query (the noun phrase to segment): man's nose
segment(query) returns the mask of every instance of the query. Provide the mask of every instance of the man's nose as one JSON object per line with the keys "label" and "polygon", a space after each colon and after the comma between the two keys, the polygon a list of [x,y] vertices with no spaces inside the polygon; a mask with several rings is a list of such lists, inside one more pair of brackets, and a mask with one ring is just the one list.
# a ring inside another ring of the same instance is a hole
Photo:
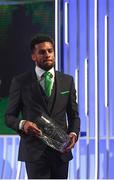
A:
{"label": "man's nose", "polygon": [[48,51],[45,51],[45,56],[48,57],[50,55]]}

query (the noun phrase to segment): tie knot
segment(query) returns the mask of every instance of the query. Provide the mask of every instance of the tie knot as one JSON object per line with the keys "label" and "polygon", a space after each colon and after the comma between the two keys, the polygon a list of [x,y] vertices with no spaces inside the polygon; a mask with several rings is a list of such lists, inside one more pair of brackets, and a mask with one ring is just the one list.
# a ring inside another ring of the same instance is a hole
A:
{"label": "tie knot", "polygon": [[43,73],[44,77],[48,77],[47,76],[51,78],[54,76],[48,71],[47,70],[44,74]]}

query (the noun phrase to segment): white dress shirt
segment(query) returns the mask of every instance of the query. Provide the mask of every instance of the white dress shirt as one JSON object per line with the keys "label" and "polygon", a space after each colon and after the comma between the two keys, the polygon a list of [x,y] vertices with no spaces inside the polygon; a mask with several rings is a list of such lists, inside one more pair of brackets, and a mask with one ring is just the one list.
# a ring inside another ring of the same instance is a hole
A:
{"label": "white dress shirt", "polygon": [[[45,70],[41,69],[41,68],[37,66],[36,65],[35,70],[37,77],[38,81],[39,79],[40,84],[44,90],[44,79],[43,75],[45,72]],[[52,75],[52,85],[51,89],[52,89],[55,77],[55,73],[54,68],[53,66],[48,72],[50,72]]]}

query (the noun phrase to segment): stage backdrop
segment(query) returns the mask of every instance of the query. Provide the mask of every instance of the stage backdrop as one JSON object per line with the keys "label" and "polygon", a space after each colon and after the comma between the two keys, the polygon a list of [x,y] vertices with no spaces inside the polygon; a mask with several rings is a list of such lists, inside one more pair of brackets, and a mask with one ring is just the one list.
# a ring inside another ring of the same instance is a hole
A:
{"label": "stage backdrop", "polygon": [[18,1],[0,1],[0,134],[14,134],[14,132],[5,126],[4,121],[4,114],[6,110],[8,102],[8,97],[9,89],[12,77],[25,71],[33,68],[33,64],[30,55],[30,41],[33,35],[37,33],[46,33],[50,35],[54,38],[54,31],[55,33],[54,26],[55,10],[54,6],[54,2],[53,0],[41,1],[30,1],[26,0],[20,1],[16,0]]}

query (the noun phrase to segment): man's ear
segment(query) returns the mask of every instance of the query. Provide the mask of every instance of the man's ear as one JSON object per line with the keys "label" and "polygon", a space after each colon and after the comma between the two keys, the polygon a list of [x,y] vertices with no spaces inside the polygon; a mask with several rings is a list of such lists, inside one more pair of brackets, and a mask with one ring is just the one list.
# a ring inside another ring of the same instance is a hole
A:
{"label": "man's ear", "polygon": [[36,57],[35,54],[31,54],[33,55],[31,56],[33,61],[36,61]]}

